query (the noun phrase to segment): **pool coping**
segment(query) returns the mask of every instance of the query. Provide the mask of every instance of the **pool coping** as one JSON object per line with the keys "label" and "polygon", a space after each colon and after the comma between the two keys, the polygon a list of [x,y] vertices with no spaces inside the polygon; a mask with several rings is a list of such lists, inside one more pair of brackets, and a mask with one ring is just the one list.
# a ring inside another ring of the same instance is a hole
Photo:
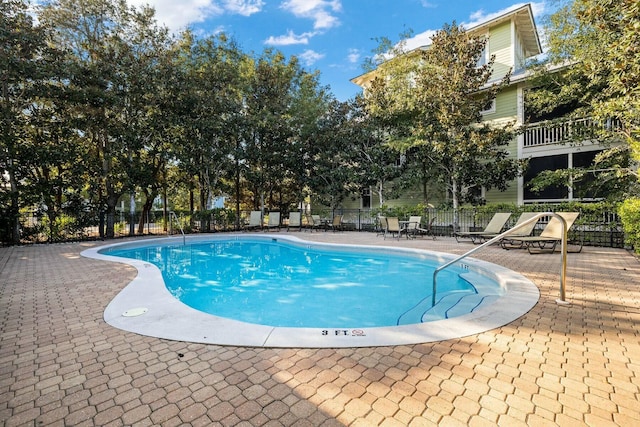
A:
{"label": "pool coping", "polygon": [[[138,275],[118,293],[105,309],[103,316],[106,323],[116,328],[142,335],[178,341],[248,347],[307,348],[336,348],[388,346],[414,344],[438,341],[473,335],[503,326],[526,314],[538,301],[540,294],[535,284],[521,274],[496,264],[472,258],[465,258],[465,265],[472,270],[490,269],[491,273],[504,289],[505,293],[490,305],[483,305],[471,313],[453,318],[408,325],[354,329],[274,327],[248,323],[220,317],[199,311],[184,304],[171,295],[165,286],[160,270],[148,262],[105,255],[98,252],[103,249],[116,246],[147,245],[154,243],[181,243],[184,237],[166,237],[155,239],[146,239],[134,242],[128,241],[91,248],[80,253],[84,257],[130,265],[137,269]],[[313,242],[291,236],[278,234],[276,239],[320,247],[343,247],[388,250],[397,253],[420,253],[442,258],[445,263],[456,255],[419,249],[361,245],[347,245]],[[186,236],[185,241],[193,242],[235,238],[249,238],[274,239],[274,235],[268,236],[250,233],[226,233],[222,235]]]}

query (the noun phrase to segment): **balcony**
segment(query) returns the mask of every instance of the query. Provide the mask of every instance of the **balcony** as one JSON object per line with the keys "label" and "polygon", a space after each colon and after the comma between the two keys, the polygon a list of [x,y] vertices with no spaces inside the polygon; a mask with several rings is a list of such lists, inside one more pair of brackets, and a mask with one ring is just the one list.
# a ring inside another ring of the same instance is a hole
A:
{"label": "balcony", "polygon": [[597,134],[604,130],[616,130],[621,128],[620,120],[610,119],[603,123],[589,117],[560,122],[539,122],[528,125],[524,133],[524,148],[573,142],[579,142],[597,139]]}

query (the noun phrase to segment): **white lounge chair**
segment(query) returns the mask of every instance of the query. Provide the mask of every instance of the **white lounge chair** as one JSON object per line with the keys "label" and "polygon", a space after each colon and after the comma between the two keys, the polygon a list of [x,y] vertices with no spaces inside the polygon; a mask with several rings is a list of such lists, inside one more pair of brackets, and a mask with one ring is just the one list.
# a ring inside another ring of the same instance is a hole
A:
{"label": "white lounge chair", "polygon": [[261,211],[251,211],[250,214],[249,223],[245,226],[245,230],[250,230],[259,228],[260,230],[262,227],[262,215]]}
{"label": "white lounge chair", "polygon": [[287,228],[287,232],[288,231],[292,228],[298,228],[299,232],[302,229],[301,214],[300,212],[290,212],[289,215],[289,220]]}
{"label": "white lounge chair", "polygon": [[267,226],[266,225],[267,230],[270,230],[276,228],[280,231],[280,212],[270,212],[269,214]]}
{"label": "white lounge chair", "polygon": [[[516,238],[509,238],[512,247],[528,248],[529,253],[550,252],[554,252],[557,245],[562,239],[562,225],[560,220],[555,217],[551,217],[548,223],[539,236],[528,236]],[[570,229],[579,215],[579,212],[556,212],[565,220],[568,231]],[[580,252],[582,248],[582,244],[580,244],[578,249],[571,252]]]}
{"label": "white lounge chair", "polygon": [[482,236],[494,234],[499,234],[510,217],[512,213],[495,213],[494,215],[483,231],[477,231],[457,232],[453,234],[456,239],[458,243],[460,238],[469,238],[475,244],[477,239],[477,241],[482,241],[483,237]]}

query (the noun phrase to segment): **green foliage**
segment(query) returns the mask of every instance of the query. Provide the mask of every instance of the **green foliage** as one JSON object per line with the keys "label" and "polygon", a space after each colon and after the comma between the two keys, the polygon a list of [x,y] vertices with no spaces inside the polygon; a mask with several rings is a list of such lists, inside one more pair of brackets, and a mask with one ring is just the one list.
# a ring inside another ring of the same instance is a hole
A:
{"label": "green foliage", "polygon": [[481,67],[477,65],[487,43],[483,38],[471,36],[455,23],[446,25],[432,37],[432,44],[426,49],[398,55],[379,66],[366,98],[368,109],[385,130],[390,144],[400,150],[409,150],[413,157],[410,167],[413,181],[420,180],[424,190],[430,180],[445,184],[452,195],[454,209],[461,201],[473,199],[474,190],[483,187],[504,190],[507,182],[519,175],[521,164],[511,159],[505,148],[515,135],[510,124],[500,125],[483,123],[481,113],[487,104],[508,84],[510,72],[501,80],[485,89],[492,75],[494,58]]}
{"label": "green foliage", "polygon": [[[621,200],[627,193],[638,194],[638,187],[628,189],[629,177],[638,178],[637,169],[630,167],[628,159],[640,160],[640,4],[635,0],[623,0],[616,2],[608,0],[575,0],[564,2],[560,8],[548,18],[544,30],[548,40],[547,60],[541,64],[534,64],[533,69],[538,71],[538,78],[531,83],[538,88],[527,94],[527,106],[533,109],[534,116],[570,114],[575,117],[592,116],[596,123],[613,123],[615,126],[602,126],[590,139],[598,139],[606,150],[616,150],[608,145],[612,142],[623,143],[625,157],[618,156],[619,161],[605,166],[610,173],[601,180],[616,179],[620,181],[615,192],[609,192]],[[588,169],[599,170],[604,168],[596,162]]]}
{"label": "green foliage", "polygon": [[631,244],[635,249],[635,252],[640,255],[640,198],[632,198],[626,200],[620,204],[618,211],[623,224],[627,242]]}

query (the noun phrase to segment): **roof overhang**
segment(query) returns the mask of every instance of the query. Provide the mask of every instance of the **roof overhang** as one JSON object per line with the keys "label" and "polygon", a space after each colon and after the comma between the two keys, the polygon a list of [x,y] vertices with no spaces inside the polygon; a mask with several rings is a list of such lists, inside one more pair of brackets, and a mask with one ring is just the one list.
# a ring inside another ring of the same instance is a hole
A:
{"label": "roof overhang", "polygon": [[[521,38],[524,52],[526,57],[530,58],[542,53],[542,48],[530,4],[526,4],[518,8],[507,12],[499,16],[470,28],[465,30],[472,35],[479,35],[487,32],[490,28],[507,21],[513,20]],[[375,78],[375,69],[350,79],[351,82],[363,88],[367,86]],[[407,53],[408,54],[417,53],[417,51],[426,49],[429,46],[421,46]]]}

